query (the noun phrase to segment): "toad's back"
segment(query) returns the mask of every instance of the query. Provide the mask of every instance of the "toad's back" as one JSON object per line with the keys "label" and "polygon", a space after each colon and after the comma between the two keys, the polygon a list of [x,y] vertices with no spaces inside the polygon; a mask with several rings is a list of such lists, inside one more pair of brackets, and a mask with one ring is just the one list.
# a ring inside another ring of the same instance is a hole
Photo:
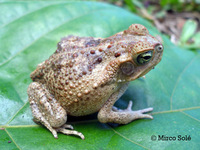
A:
{"label": "toad's back", "polygon": [[[69,36],[62,39],[58,44],[56,52],[48,59],[42,63],[38,65],[37,69],[31,74],[32,81],[41,82],[49,91],[69,114],[77,116],[82,115],[90,114],[98,111],[108,98],[113,92],[116,88],[116,86],[111,84],[103,86],[99,84],[103,79],[103,73],[104,69],[112,58],[114,50],[109,46],[110,42],[108,44],[107,49],[103,49],[105,43],[101,47],[101,39],[79,37],[73,36]],[[90,104],[94,104],[93,106]],[[84,109],[80,108],[83,107]]]}

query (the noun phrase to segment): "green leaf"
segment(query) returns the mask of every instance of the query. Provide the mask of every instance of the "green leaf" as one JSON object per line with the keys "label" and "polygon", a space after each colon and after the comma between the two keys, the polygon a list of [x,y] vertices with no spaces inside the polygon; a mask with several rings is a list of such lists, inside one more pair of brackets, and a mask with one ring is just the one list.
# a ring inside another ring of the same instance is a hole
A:
{"label": "green leaf", "polygon": [[181,44],[184,45],[193,35],[194,37],[195,32],[197,29],[197,22],[193,20],[190,20],[186,21],[183,27],[180,39],[179,43],[180,41],[180,46]]}
{"label": "green leaf", "polygon": [[[175,46],[166,37],[161,35],[151,24],[143,19],[120,8],[108,4],[91,2],[42,1],[2,1],[0,4],[0,15],[0,115],[0,150],[15,149],[74,149],[174,149],[178,147],[181,149],[198,149],[200,146],[199,142],[200,138],[200,77],[200,54],[185,50]],[[149,107],[154,107],[153,116],[154,120],[144,119],[136,120],[129,124],[117,126],[113,124],[105,124],[99,123],[95,115],[80,118],[70,117],[69,120],[73,125],[76,130],[82,132],[86,138],[84,141],[77,137],[60,134],[58,139],[54,139],[51,133],[45,128],[33,122],[26,91],[28,86],[31,82],[29,75],[36,67],[41,62],[48,58],[56,49],[56,45],[60,38],[71,34],[82,36],[107,37],[126,29],[133,23],[137,23],[145,25],[149,30],[152,35],[162,37],[165,50],[161,63],[144,78],[131,82],[129,89],[127,91],[115,105],[121,108],[126,108],[129,100],[134,102],[133,110],[137,110]],[[176,137],[176,141],[158,141],[159,136],[163,135],[171,137]],[[191,140],[178,141],[178,135],[191,137]],[[154,134],[157,139],[155,141],[150,140]]]}
{"label": "green leaf", "polygon": [[180,0],[164,0],[160,2],[161,6],[170,5],[174,5],[172,4],[176,5],[180,5],[182,3],[178,1]]}
{"label": "green leaf", "polygon": [[185,43],[184,45],[180,45],[184,47],[184,48],[193,49],[199,49],[200,47],[200,32],[197,32],[196,35],[195,33],[191,39],[192,42],[190,43]]}

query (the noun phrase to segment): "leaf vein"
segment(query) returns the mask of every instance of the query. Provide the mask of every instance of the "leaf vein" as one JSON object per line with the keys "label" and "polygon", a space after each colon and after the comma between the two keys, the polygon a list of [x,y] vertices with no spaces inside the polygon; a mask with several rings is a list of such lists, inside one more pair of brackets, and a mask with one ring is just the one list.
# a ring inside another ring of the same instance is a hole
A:
{"label": "leaf vein", "polygon": [[126,137],[120,133],[115,130],[110,126],[110,127],[113,131],[114,132],[121,137],[127,140],[132,143],[137,145],[145,149],[149,150],[151,150],[142,145]]}
{"label": "leaf vein", "polygon": [[200,109],[200,106],[195,107],[185,108],[173,110],[163,111],[157,112],[153,112],[152,115],[155,115],[164,113],[168,113],[179,112],[189,110]]}
{"label": "leaf vein", "polygon": [[19,150],[21,150],[21,149],[17,143],[15,141],[11,135],[8,131],[9,130],[5,129],[6,132],[13,142]]}
{"label": "leaf vein", "polygon": [[199,122],[200,122],[200,120],[196,118],[195,118],[192,116],[182,111],[180,112],[187,116]]}
{"label": "leaf vein", "polygon": [[21,110],[25,107],[28,102],[28,100],[15,114],[13,116],[7,123],[8,125],[20,111]]}
{"label": "leaf vein", "polygon": [[192,58],[188,64],[189,65],[186,65],[184,69],[183,68],[182,73],[181,71],[177,79],[173,89],[172,92],[171,96],[170,97],[170,110],[174,109],[173,108],[172,104],[173,100],[173,97],[175,93],[177,87],[182,75],[183,75],[183,74],[189,67],[199,55],[196,55],[196,56]]}

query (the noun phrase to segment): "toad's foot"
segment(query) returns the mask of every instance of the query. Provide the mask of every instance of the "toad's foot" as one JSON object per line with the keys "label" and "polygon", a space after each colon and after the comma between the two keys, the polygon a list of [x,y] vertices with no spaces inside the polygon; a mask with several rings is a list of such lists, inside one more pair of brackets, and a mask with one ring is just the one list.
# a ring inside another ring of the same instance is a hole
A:
{"label": "toad's foot", "polygon": [[[78,136],[82,139],[85,139],[84,135],[81,133],[74,130],[73,129],[73,127],[70,125],[64,124],[66,125],[64,125],[61,127],[54,129],[58,132],[60,132],[67,135],[74,135]],[[53,136],[56,138],[57,138],[57,136]],[[69,130],[70,129],[72,129],[73,130]],[[67,127],[68,129],[66,129]]]}
{"label": "toad's foot", "polygon": [[146,118],[153,119],[153,117],[152,116],[148,114],[143,114],[154,110],[152,109],[154,108],[149,107],[151,108],[148,108],[136,111],[132,111],[132,101],[129,101],[129,103],[127,109],[123,110],[116,108],[118,107],[113,106],[112,109],[114,112],[125,112],[130,113],[128,112],[134,113],[135,118],[137,119],[142,118]]}

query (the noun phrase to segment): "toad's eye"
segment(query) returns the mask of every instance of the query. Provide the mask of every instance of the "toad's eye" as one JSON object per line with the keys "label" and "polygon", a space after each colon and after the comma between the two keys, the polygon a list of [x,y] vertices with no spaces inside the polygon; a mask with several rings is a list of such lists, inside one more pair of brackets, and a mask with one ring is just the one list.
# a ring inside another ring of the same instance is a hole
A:
{"label": "toad's eye", "polygon": [[139,55],[138,55],[137,59],[136,59],[138,64],[142,65],[150,61],[152,57],[152,51],[148,51],[148,52],[143,53]]}

